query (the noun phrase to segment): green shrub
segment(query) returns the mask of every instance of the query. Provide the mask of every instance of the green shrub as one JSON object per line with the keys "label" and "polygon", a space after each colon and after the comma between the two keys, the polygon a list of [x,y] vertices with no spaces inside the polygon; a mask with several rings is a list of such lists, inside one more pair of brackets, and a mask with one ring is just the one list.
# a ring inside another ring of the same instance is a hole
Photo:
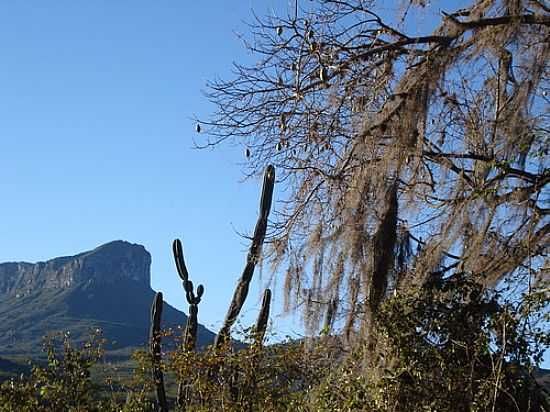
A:
{"label": "green shrub", "polygon": [[[382,306],[375,320],[374,335],[347,346],[338,336],[323,336],[309,340],[289,341],[265,347],[253,343],[238,351],[212,347],[200,352],[177,350],[163,354],[161,367],[167,378],[167,390],[171,410],[183,410],[176,403],[176,386],[182,381],[185,391],[186,411],[374,411],[549,411],[532,374],[550,340],[548,333],[531,322],[534,316],[548,313],[545,293],[532,293],[513,303],[508,303],[497,293],[487,293],[469,277],[458,275],[388,299]],[[147,412],[155,410],[151,372],[151,355],[143,350],[134,352],[132,376],[124,379],[105,370],[103,340],[97,332],[86,342],[77,346],[65,335],[49,338],[45,344],[47,361],[33,367],[30,375],[6,381],[0,386],[0,411],[60,411],[102,411]],[[97,370],[103,371],[99,380]]]}
{"label": "green shrub", "polygon": [[[319,388],[316,399],[318,410],[419,411],[543,411],[549,409],[532,374],[549,342],[549,336],[540,330],[530,330],[526,325],[528,314],[526,299],[521,304],[501,303],[500,294],[484,292],[481,286],[465,276],[459,275],[447,281],[441,280],[414,291],[388,299],[376,319],[376,335],[363,343],[338,371],[331,374]],[[544,301],[531,302],[530,311],[541,309]]]}
{"label": "green shrub", "polygon": [[111,410],[109,402],[97,398],[98,385],[92,382],[90,369],[103,355],[103,340],[99,333],[95,333],[80,347],[75,347],[72,343],[68,334],[52,336],[45,339],[44,347],[47,357],[46,365],[34,365],[29,376],[21,376],[19,380],[12,379],[4,382],[0,387],[0,411],[17,411],[26,412],[47,411],[51,412],[62,411],[106,411]]}

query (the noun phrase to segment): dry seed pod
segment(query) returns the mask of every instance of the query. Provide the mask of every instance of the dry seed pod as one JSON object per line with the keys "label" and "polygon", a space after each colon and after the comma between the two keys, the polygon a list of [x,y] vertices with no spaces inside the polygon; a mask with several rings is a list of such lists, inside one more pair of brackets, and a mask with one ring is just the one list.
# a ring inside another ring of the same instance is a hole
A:
{"label": "dry seed pod", "polygon": [[282,131],[286,130],[286,117],[285,113],[281,113],[280,118],[280,125],[279,123],[280,128]]}
{"label": "dry seed pod", "polygon": [[248,160],[250,158],[251,154],[251,152],[249,148],[247,147],[245,150],[245,156]]}
{"label": "dry seed pod", "polygon": [[282,142],[278,142],[276,146],[276,149],[278,152],[282,150],[283,147]]}
{"label": "dry seed pod", "polygon": [[280,36],[283,34],[283,28],[280,26],[278,26],[276,30],[277,35]]}
{"label": "dry seed pod", "polygon": [[320,55],[322,54],[324,49],[325,49],[326,45],[324,42],[318,42],[317,45],[318,50],[320,54],[319,57],[319,59],[326,58],[326,55]]}
{"label": "dry seed pod", "polygon": [[338,70],[342,73],[345,73],[349,68],[349,62],[347,61],[345,61],[341,63]]}
{"label": "dry seed pod", "polygon": [[302,94],[298,92],[294,92],[292,96],[292,99],[294,99],[298,101],[302,100],[303,99],[303,95]]}
{"label": "dry seed pod", "polygon": [[321,65],[319,72],[319,77],[322,82],[326,82],[328,77],[328,73],[326,67],[322,66]]}
{"label": "dry seed pod", "polygon": [[197,133],[200,133],[201,131],[201,127],[199,123],[197,123],[195,129]]}

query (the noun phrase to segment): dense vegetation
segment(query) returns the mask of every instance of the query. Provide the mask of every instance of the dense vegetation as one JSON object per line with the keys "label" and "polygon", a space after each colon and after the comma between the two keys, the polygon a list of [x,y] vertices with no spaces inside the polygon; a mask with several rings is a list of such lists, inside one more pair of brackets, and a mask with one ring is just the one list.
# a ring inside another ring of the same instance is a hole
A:
{"label": "dense vegetation", "polygon": [[[550,343],[548,336],[539,331],[525,332],[526,307],[499,303],[499,295],[483,293],[481,286],[461,276],[452,280],[431,283],[420,290],[391,298],[385,302],[376,321],[376,339],[384,342],[384,350],[376,352],[377,366],[372,366],[372,344],[360,339],[350,348],[340,337],[327,334],[310,340],[294,341],[263,347],[254,343],[252,332],[248,348],[234,352],[213,347],[198,353],[181,349],[163,355],[162,369],[169,380],[185,384],[186,410],[269,411],[289,410],[304,411],[343,411],[354,410],[377,411],[548,411],[542,389],[534,379],[535,364],[540,358],[542,348]],[[132,375],[120,379],[109,364],[102,361],[104,340],[96,332],[87,343],[79,347],[73,346],[66,335],[46,341],[47,364],[33,367],[31,374],[5,381],[0,387],[0,411],[157,411],[151,372],[151,358],[147,350],[134,353],[134,369]],[[176,384],[168,385],[169,409],[184,410],[176,405]],[[536,310],[546,303],[538,297],[525,304]]]}

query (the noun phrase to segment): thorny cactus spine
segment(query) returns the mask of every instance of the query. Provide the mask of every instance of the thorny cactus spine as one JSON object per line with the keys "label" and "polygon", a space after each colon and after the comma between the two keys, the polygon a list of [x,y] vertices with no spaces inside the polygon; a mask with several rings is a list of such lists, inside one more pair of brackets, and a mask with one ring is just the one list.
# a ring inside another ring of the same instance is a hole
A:
{"label": "thorny cactus spine", "polygon": [[259,314],[254,331],[254,337],[256,345],[260,346],[262,345],[266,330],[269,317],[271,298],[272,294],[270,289],[265,289],[263,297],[261,309]]}
{"label": "thorny cactus spine", "polygon": [[161,366],[161,320],[163,305],[163,297],[162,292],[157,292],[154,298],[151,310],[150,348],[150,352],[152,359],[153,372],[152,372],[154,384],[155,384],[158,404],[160,412],[168,412],[168,407],[164,383],[164,378]]}
{"label": "thorny cactus spine", "polygon": [[271,207],[275,180],[275,168],[270,164],[265,170],[260,205],[260,210],[246,264],[240,279],[236,288],[223,325],[216,338],[215,347],[219,348],[223,346],[229,338],[231,328],[240,312],[248,294],[249,287],[254,271],[256,265],[260,258],[261,250],[265,237],[267,226],[267,222]]}

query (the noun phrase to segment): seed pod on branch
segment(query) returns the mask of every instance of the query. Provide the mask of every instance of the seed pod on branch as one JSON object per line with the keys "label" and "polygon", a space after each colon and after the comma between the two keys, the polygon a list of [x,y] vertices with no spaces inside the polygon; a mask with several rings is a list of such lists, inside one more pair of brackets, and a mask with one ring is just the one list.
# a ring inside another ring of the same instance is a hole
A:
{"label": "seed pod on branch", "polygon": [[321,65],[319,72],[319,77],[322,82],[326,82],[328,78],[328,72],[326,67],[322,66]]}

